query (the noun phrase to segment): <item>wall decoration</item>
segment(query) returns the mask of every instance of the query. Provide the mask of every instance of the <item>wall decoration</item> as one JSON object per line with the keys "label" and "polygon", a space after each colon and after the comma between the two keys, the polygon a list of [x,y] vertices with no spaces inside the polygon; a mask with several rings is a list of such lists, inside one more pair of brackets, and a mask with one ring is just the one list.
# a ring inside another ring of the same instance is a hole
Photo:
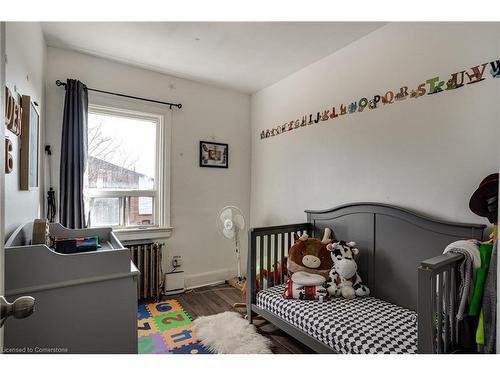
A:
{"label": "wall decoration", "polygon": [[21,136],[20,159],[20,190],[30,190],[38,187],[39,152],[39,122],[40,116],[34,104],[28,96],[22,95],[22,127]]}
{"label": "wall decoration", "polygon": [[205,141],[200,141],[200,150],[199,163],[200,167],[228,168],[228,144],[211,142]]}
{"label": "wall decoration", "polygon": [[6,137],[5,140],[5,173],[8,174],[12,172],[14,163],[12,155],[13,147],[12,143],[10,139]]}
{"label": "wall decoration", "polygon": [[487,62],[453,74],[446,80],[441,80],[439,76],[427,79],[412,89],[408,86],[403,86],[395,90],[388,90],[382,95],[377,94],[372,97],[364,97],[358,100],[343,103],[339,106],[333,106],[314,113],[303,115],[300,120],[296,119],[277,126],[270,129],[262,130],[260,134],[260,139],[265,139],[289,132],[299,128],[321,123],[339,118],[343,116],[364,112],[368,112],[372,110],[396,103],[412,99],[417,99],[426,95],[434,95],[462,88],[462,87],[484,81],[489,76],[485,73],[490,66],[489,72],[492,78],[500,78],[500,59],[495,61]]}
{"label": "wall decoration", "polygon": [[491,68],[490,73],[493,77],[494,78],[500,78],[500,64],[498,64],[498,60],[496,65],[492,63],[491,64]]}
{"label": "wall decoration", "polygon": [[14,133],[18,137],[21,133],[21,126],[22,110],[21,106],[12,95],[8,87],[5,87],[5,124],[7,127],[7,129]]}

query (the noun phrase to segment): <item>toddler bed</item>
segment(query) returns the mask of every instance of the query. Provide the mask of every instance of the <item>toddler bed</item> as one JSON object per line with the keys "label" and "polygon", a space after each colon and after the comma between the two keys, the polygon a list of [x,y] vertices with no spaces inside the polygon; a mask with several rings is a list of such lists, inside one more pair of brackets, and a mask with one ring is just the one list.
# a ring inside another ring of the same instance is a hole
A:
{"label": "toddler bed", "polygon": [[[251,323],[256,313],[319,353],[361,353],[365,354],[386,353],[448,353],[459,349],[460,328],[450,316],[455,316],[457,285],[457,267],[462,257],[456,254],[442,254],[446,245],[459,239],[482,239],[485,225],[452,223],[425,217],[406,209],[378,203],[355,203],[321,211],[306,211],[307,223],[251,229],[249,237],[247,296],[248,319]],[[371,296],[352,300],[333,298],[324,302],[283,299],[283,292],[286,273],[281,271],[281,265],[286,264],[287,251],[293,243],[293,233],[304,230],[316,237],[320,237],[326,227],[331,229],[337,239],[356,241],[360,250],[359,273],[371,290]]]}

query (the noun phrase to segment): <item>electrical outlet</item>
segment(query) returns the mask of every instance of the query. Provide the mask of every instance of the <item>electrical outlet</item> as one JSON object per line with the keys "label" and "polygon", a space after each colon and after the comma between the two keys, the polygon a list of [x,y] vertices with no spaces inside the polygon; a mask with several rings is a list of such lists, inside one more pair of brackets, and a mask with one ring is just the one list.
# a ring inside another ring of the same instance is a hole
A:
{"label": "electrical outlet", "polygon": [[182,257],[179,255],[174,255],[172,259],[172,266],[176,268],[180,267],[182,264]]}

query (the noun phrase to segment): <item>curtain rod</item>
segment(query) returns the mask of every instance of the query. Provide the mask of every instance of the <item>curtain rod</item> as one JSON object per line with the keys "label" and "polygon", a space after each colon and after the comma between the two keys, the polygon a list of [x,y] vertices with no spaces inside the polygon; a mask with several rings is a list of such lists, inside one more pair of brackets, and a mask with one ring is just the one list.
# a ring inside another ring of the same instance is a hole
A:
{"label": "curtain rod", "polygon": [[[95,89],[87,87],[87,90],[101,93],[113,95],[128,98],[145,101],[155,103],[167,105],[172,109],[172,107],[176,107],[180,109],[182,108],[182,104],[178,103],[178,104],[160,101],[134,96],[118,93]],[[64,86],[66,89],[66,83],[63,82],[59,80],[56,80],[56,85],[59,86]]]}

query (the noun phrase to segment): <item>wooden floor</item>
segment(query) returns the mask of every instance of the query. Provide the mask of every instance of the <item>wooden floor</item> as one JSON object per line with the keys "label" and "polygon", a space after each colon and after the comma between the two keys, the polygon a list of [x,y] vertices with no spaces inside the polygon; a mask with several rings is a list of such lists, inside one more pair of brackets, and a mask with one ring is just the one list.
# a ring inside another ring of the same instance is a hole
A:
{"label": "wooden floor", "polygon": [[[200,316],[217,314],[226,311],[237,311],[244,315],[247,311],[243,309],[234,310],[232,305],[237,302],[241,302],[241,292],[225,283],[224,285],[205,287],[194,289],[182,294],[165,297],[165,299],[170,298],[175,298],[191,316],[193,320]],[[313,351],[307,347],[266,321],[258,318],[253,322],[260,333],[270,339],[273,344],[273,353],[282,354],[292,354],[313,353]]]}

